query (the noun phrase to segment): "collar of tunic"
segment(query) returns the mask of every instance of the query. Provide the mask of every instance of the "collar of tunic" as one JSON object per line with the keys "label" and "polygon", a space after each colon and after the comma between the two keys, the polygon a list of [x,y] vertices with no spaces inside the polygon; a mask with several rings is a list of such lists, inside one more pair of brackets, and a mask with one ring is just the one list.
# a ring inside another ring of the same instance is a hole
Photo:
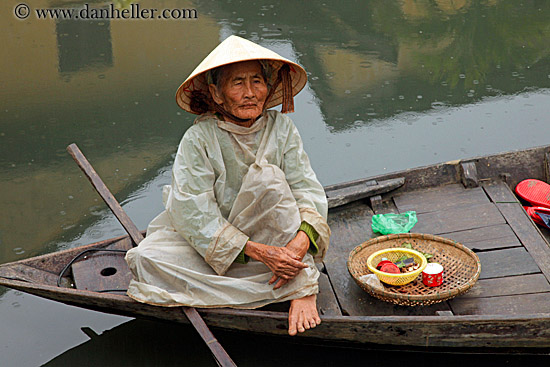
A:
{"label": "collar of tunic", "polygon": [[267,120],[265,110],[261,117],[256,120],[250,127],[246,127],[238,125],[234,123],[229,122],[219,119],[216,115],[217,121],[217,125],[218,127],[231,133],[242,135],[251,134],[261,130],[266,126]]}

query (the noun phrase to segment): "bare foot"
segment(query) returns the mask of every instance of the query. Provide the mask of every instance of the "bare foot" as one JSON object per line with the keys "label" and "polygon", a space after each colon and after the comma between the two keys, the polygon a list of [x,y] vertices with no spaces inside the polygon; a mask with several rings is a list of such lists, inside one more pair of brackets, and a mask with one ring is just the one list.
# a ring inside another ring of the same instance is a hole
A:
{"label": "bare foot", "polygon": [[289,312],[289,327],[288,331],[290,336],[296,335],[298,331],[301,333],[308,329],[314,328],[322,322],[318,314],[316,303],[316,294],[298,299],[292,300]]}

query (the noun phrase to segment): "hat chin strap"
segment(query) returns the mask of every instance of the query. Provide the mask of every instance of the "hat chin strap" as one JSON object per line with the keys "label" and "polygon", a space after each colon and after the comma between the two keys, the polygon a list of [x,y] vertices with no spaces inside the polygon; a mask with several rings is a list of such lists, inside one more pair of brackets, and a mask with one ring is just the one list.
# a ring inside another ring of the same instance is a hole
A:
{"label": "hat chin strap", "polygon": [[290,69],[289,65],[285,63],[278,71],[277,79],[276,80],[268,95],[264,104],[264,110],[278,86],[282,83],[282,99],[283,97],[281,113],[289,113],[294,112],[294,104],[292,92],[292,81],[290,75]]}

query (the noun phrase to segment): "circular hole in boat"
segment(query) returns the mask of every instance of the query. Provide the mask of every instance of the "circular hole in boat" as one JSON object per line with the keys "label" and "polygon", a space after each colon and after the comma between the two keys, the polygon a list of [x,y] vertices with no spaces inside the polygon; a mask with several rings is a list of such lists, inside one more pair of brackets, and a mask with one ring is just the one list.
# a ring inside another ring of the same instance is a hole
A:
{"label": "circular hole in boat", "polygon": [[103,276],[110,276],[114,275],[117,271],[117,269],[113,267],[109,267],[101,270],[100,273]]}

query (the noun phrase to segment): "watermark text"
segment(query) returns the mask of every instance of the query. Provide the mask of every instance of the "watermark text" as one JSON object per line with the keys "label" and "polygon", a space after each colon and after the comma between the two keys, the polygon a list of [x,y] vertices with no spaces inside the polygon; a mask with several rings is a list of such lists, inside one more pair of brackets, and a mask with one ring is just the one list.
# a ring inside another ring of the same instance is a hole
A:
{"label": "watermark text", "polygon": [[131,4],[129,7],[120,9],[111,4],[105,7],[90,7],[87,3],[78,8],[39,8],[33,9],[23,2],[14,7],[14,15],[19,19],[26,19],[30,17],[38,19],[92,20],[109,19],[140,19],[149,20],[156,19],[165,20],[169,19],[176,20],[198,19],[198,13],[196,9],[176,8],[171,9],[143,8],[139,3]]}

